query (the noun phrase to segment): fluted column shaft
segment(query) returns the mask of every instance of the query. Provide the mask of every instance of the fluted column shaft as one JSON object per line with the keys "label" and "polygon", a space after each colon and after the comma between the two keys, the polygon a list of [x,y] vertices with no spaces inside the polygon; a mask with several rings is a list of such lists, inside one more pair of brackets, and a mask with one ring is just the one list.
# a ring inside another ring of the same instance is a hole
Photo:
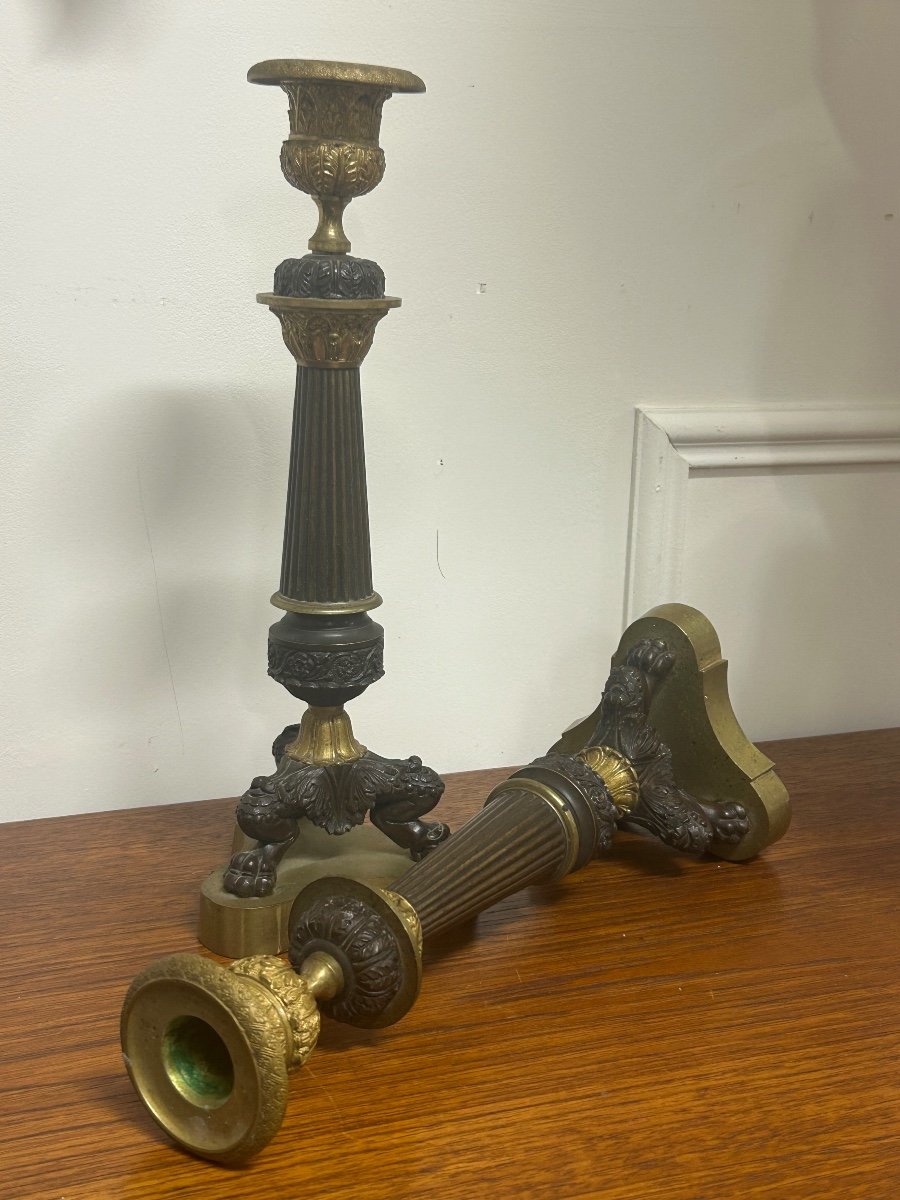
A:
{"label": "fluted column shaft", "polygon": [[280,591],[289,600],[311,604],[361,601],[371,596],[373,591],[359,367],[322,369],[298,365],[296,385]]}
{"label": "fluted column shaft", "polygon": [[426,938],[470,917],[523,888],[558,875],[572,848],[559,815],[545,800],[525,789],[504,792],[469,821],[443,846],[411,868],[390,889],[412,903]]}

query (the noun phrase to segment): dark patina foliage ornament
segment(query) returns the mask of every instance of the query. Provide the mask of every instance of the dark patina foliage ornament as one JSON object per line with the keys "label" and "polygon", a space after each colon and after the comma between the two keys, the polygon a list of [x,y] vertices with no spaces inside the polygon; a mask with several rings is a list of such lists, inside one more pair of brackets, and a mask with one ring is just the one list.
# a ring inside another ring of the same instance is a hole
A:
{"label": "dark patina foliage ornament", "polygon": [[286,260],[276,267],[273,290],[276,295],[287,297],[331,299],[381,299],[385,293],[385,279],[383,271],[376,262],[345,255],[319,253]]}
{"label": "dark patina foliage ornament", "polygon": [[270,642],[268,674],[289,690],[320,688],[324,689],[363,688],[376,681],[384,674],[383,659],[383,644],[380,640],[374,645],[351,649],[336,647],[331,650],[295,650]]}

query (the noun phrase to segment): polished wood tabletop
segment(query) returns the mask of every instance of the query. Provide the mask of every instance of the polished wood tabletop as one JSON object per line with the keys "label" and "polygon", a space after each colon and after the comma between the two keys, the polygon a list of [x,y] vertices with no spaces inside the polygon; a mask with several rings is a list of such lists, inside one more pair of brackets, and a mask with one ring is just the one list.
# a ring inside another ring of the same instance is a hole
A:
{"label": "polished wood tabletop", "polygon": [[[312,1063],[292,1076],[288,1115],[273,1143],[248,1167],[230,1170],[191,1158],[168,1143],[131,1090],[120,1060],[117,1015],[130,978],[157,955],[194,950],[198,883],[228,852],[234,801],[219,801],[0,825],[4,871],[0,959],[0,1196],[5,1200],[163,1200],[168,1197],[288,1200],[328,1196],[360,1200],[601,1197],[611,1200],[722,1200],[729,1197],[893,1199],[900,1194],[900,730],[789,741],[767,745],[792,796],[795,821],[785,838],[754,862],[740,864],[685,858],[649,840],[622,834],[611,852],[559,884],[520,893],[429,948],[419,1003],[398,1026],[366,1032],[326,1021]],[[456,825],[473,813],[506,770],[451,776],[441,811]]]}

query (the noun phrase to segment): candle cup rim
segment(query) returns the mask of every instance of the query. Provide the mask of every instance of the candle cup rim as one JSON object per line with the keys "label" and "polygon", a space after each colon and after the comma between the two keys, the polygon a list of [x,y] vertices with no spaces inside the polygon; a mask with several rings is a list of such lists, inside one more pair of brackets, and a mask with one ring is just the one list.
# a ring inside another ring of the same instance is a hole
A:
{"label": "candle cup rim", "polygon": [[325,60],[287,59],[265,60],[250,68],[247,77],[249,82],[261,84],[276,85],[305,81],[325,83],[341,83],[384,87],[393,92],[420,93],[425,91],[425,84],[417,75],[402,69],[366,64],[341,62]]}

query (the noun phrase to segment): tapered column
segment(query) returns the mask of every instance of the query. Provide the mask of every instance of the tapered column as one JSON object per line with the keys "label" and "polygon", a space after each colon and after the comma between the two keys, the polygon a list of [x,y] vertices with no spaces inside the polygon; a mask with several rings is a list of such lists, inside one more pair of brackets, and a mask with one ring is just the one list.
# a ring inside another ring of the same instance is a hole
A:
{"label": "tapered column", "polygon": [[600,780],[585,764],[567,756],[547,756],[520,771],[492,792],[483,810],[464,825],[439,851],[416,865],[394,884],[391,890],[411,904],[418,917],[425,939],[469,918],[527,886],[561,878],[585,863],[600,845],[608,844],[614,825],[614,809]]}
{"label": "tapered column", "polygon": [[418,915],[424,937],[432,936],[531,884],[543,882],[559,874],[567,859],[570,843],[561,814],[542,798],[518,788],[504,794],[465,825],[440,850],[411,869],[393,885],[392,891],[409,901]]}
{"label": "tapered column", "polygon": [[297,697],[317,706],[347,703],[383,674],[383,629],[366,614],[381,603],[381,597],[373,591],[359,366],[371,345],[377,323],[400,299],[366,293],[383,291],[385,277],[374,262],[315,253],[280,265],[274,281],[281,290],[258,297],[279,317],[285,342],[298,362],[280,588],[271,602],[287,614],[269,632],[269,674]]}
{"label": "tapered column", "polygon": [[529,885],[559,879],[584,865],[596,851],[609,846],[616,827],[616,808],[602,779],[576,756],[548,755],[531,763],[492,791],[483,810],[385,891],[347,879],[322,878],[307,886],[296,899],[291,916],[290,962],[300,971],[311,954],[323,952],[339,965],[344,983],[341,993],[325,1004],[325,1011],[338,1020],[365,1027],[378,1027],[398,1021],[414,1002],[421,982],[421,943]]}
{"label": "tapered column", "polygon": [[383,105],[394,92],[424,92],[422,80],[407,71],[365,65],[305,60],[272,60],[256,64],[247,75],[251,82],[279,87],[287,94],[290,132],[281,149],[281,167],[287,181],[316,200],[320,220],[305,256],[285,260],[276,269],[272,291],[257,296],[279,319],[285,344],[297,363],[290,464],[280,585],[271,602],[287,614],[269,630],[269,674],[296,696],[317,707],[340,705],[353,698],[383,674],[383,630],[366,614],[382,602],[373,587],[359,368],[371,346],[376,325],[401,300],[386,296],[384,274],[377,262],[352,256],[341,218],[347,203],[377,187],[386,166],[379,141]]}
{"label": "tapered column", "polygon": [[325,370],[298,366],[295,399],[280,590],[283,599],[316,607],[374,601],[371,560],[359,369],[354,367]]}

